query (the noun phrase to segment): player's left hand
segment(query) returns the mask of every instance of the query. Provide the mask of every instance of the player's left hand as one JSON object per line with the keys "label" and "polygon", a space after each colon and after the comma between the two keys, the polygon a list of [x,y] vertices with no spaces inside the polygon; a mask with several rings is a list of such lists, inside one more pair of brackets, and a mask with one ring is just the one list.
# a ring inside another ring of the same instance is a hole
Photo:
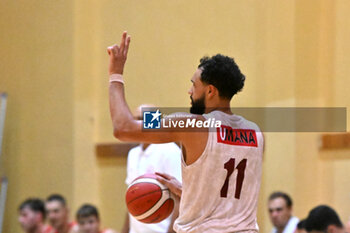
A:
{"label": "player's left hand", "polygon": [[182,184],[174,177],[170,175],[163,173],[156,172],[155,174],[157,175],[157,180],[161,183],[167,186],[170,190],[172,192],[180,198],[181,198],[182,190]]}
{"label": "player's left hand", "polygon": [[109,63],[109,74],[123,74],[124,67],[127,57],[130,41],[131,37],[127,33],[125,30],[122,35],[120,46],[116,44],[107,48],[107,51],[109,55],[110,60]]}

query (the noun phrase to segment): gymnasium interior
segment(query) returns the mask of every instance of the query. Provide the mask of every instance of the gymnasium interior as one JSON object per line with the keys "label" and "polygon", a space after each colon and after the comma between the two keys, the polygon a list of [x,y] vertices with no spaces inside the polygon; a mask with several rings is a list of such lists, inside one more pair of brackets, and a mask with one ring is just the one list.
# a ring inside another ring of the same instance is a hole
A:
{"label": "gymnasium interior", "polygon": [[[125,194],[127,187],[125,183],[127,155],[134,143],[121,142],[114,138],[108,103],[108,60],[107,47],[120,41],[121,33],[126,30],[132,37],[124,74],[126,98],[131,110],[144,103],[152,103],[157,106],[190,108],[188,90],[191,85],[190,79],[197,68],[201,57],[220,53],[233,57],[246,77],[245,88],[232,99],[231,106],[241,108],[264,108],[268,107],[295,108],[345,108],[346,114],[350,106],[350,22],[349,18],[350,1],[346,0],[262,0],[224,0],[220,1],[150,0],[63,0],[59,1],[45,0],[0,0],[0,91],[6,98],[6,112],[3,125],[0,176],[7,182],[6,191],[3,182],[1,195],[7,195],[2,205],[2,233],[22,233],[18,220],[18,206],[27,197],[38,197],[44,199],[52,193],[60,193],[67,198],[72,220],[78,208],[84,203],[92,203],[99,207],[102,225],[121,231],[126,211]],[[327,204],[335,208],[344,224],[350,217],[350,140],[349,127],[350,113],[345,118],[345,132],[264,132],[265,140],[262,180],[257,215],[260,232],[269,233],[272,227],[267,211],[267,200],[271,192],[278,190],[288,193],[293,199],[293,214],[304,219],[311,208],[320,204]]]}

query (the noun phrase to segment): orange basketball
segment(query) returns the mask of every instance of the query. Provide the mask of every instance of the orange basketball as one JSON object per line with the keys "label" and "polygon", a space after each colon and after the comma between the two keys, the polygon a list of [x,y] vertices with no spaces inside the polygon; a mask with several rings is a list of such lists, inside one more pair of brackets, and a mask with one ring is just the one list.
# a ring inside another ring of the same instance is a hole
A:
{"label": "orange basketball", "polygon": [[129,213],[133,216],[139,221],[146,223],[156,223],[160,222],[168,217],[172,213],[174,206],[174,200],[170,191],[167,187],[158,182],[155,174],[145,174],[135,179],[129,186],[126,193],[126,202]]}

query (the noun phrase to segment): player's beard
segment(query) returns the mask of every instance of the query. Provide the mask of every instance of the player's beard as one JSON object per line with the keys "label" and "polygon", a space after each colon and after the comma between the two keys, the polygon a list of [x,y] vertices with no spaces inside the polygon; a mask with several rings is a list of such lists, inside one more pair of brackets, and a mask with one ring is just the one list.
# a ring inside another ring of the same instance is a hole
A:
{"label": "player's beard", "polygon": [[192,105],[190,109],[190,113],[195,114],[204,114],[205,112],[205,96],[203,93],[202,98],[201,96],[198,100],[194,100],[191,96],[190,99],[191,97],[191,103]]}

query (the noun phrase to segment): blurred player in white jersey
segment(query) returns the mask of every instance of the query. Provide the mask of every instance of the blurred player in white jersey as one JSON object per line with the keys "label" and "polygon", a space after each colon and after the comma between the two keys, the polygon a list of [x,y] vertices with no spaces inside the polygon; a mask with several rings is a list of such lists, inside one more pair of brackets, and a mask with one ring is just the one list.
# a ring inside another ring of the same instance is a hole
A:
{"label": "blurred player in white jersey", "polygon": [[286,193],[277,191],[279,192],[274,192],[269,196],[268,203],[268,209],[271,222],[274,226],[271,233],[293,233],[297,227],[299,220],[297,217],[293,216],[293,202],[290,196]]}
{"label": "blurred player in white jersey", "polygon": [[[125,181],[127,185],[130,185],[134,179],[147,173],[164,172],[173,176],[177,179],[181,181],[181,150],[175,143],[155,144],[141,143],[141,144],[131,149],[128,154],[127,165],[127,176]],[[134,218],[131,214],[127,213],[122,231],[120,233],[154,233],[173,232],[173,226],[175,219],[178,217],[179,207],[177,200],[173,212],[168,218],[158,223],[150,224],[143,223]],[[148,108],[156,107],[153,105],[142,105],[137,108],[134,115],[135,119],[142,119],[142,110]]]}
{"label": "blurred player in white jersey", "polygon": [[[257,232],[258,228],[256,218],[256,214],[261,175],[263,147],[263,137],[257,125],[231,112],[230,105],[231,98],[244,87],[245,78],[233,59],[219,54],[210,58],[206,57],[202,59],[191,80],[192,86],[189,92],[192,101],[191,114],[185,115],[176,114],[162,120],[161,125],[165,125],[169,121],[177,123],[167,127],[161,127],[156,130],[146,130],[142,128],[144,122],[135,120],[127,105],[124,94],[124,81],[122,76],[130,42],[130,38],[124,31],[120,46],[115,45],[108,48],[110,60],[109,70],[110,78],[110,108],[115,137],[127,141],[139,141],[151,143],[181,142],[183,154],[182,163],[182,185],[169,185],[174,192],[181,196],[179,217],[175,222],[174,228],[177,233],[188,232]],[[218,122],[222,124],[215,124],[215,128],[209,126],[211,122]],[[158,113],[154,113],[154,117],[157,117]],[[171,178],[168,182],[173,184]]]}

